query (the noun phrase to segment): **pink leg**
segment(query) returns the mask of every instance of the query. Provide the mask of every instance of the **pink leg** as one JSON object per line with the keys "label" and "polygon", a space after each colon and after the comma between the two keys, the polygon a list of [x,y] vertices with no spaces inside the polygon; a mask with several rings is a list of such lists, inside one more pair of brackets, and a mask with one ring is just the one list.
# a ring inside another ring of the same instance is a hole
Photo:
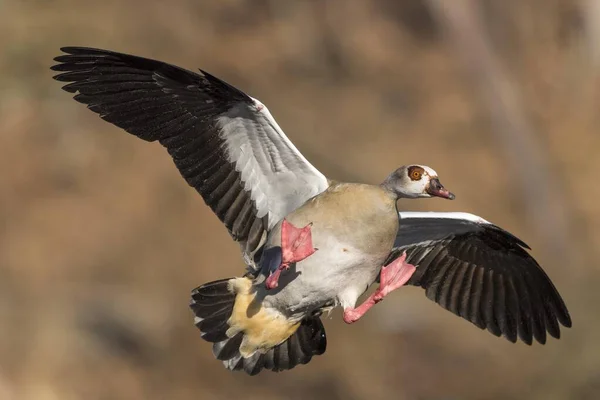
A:
{"label": "pink leg", "polygon": [[281,233],[282,262],[278,269],[269,276],[265,282],[267,289],[272,289],[278,287],[278,280],[282,271],[289,268],[289,264],[301,261],[313,254],[316,250],[312,244],[312,234],[311,232],[312,222],[302,228],[298,228],[293,225],[284,219],[282,222]]}
{"label": "pink leg", "polygon": [[360,319],[371,308],[391,292],[406,284],[417,268],[405,262],[406,257],[406,253],[402,253],[404,254],[390,263],[389,265],[382,267],[380,275],[380,284],[378,289],[373,293],[359,306],[355,308],[345,308],[343,318],[346,323],[350,324]]}

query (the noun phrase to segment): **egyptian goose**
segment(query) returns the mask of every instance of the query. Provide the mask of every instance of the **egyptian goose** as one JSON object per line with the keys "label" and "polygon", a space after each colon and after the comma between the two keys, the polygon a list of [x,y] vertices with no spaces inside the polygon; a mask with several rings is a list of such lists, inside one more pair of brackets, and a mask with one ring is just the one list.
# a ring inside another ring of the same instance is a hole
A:
{"label": "egyptian goose", "polygon": [[[568,328],[572,324],[566,306],[548,277],[526,250],[527,246],[513,235],[480,218],[464,213],[397,213],[397,199],[436,197],[451,199],[455,196],[442,186],[435,170],[423,165],[407,165],[392,172],[380,185],[332,182],[307,161],[285,135],[263,103],[204,71],[198,74],[158,61],[100,49],[66,47],[52,69],[60,72],[54,79],[68,83],[63,88],[103,119],[146,141],[157,141],[168,150],[185,181],[197,190],[239,244],[248,270],[243,276],[207,283],[193,290],[190,305],[202,337],[213,344],[213,353],[230,370],[243,370],[252,375],[264,370],[282,371],[305,363],[326,350],[326,336],[319,317],[323,311],[341,305],[346,323],[353,323],[390,292],[406,284],[424,287],[427,297],[479,327],[514,342],[519,338],[526,343],[545,342],[547,333],[556,338],[560,337],[559,323]],[[358,307],[357,299],[376,281],[379,287]]]}

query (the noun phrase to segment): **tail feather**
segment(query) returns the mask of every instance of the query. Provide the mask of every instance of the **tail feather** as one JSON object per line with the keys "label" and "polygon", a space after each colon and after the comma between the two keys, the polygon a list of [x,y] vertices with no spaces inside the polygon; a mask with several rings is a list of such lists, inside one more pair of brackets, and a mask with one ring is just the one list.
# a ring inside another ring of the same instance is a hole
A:
{"label": "tail feather", "polygon": [[201,332],[201,337],[206,340],[213,343],[220,342],[229,338],[224,334],[228,328],[227,321],[232,312],[235,299],[235,294],[228,291],[228,283],[229,279],[224,279],[208,283],[196,289],[192,293],[192,298],[190,306],[195,315],[195,324]]}
{"label": "tail feather", "polygon": [[213,354],[218,360],[223,361],[227,361],[234,358],[240,356],[239,349],[243,339],[243,333],[241,332],[230,338],[228,338],[220,342],[213,344]]}
{"label": "tail feather", "polygon": [[213,331],[207,332],[202,332],[201,337],[205,340],[211,343],[216,343],[224,341],[230,338],[225,334],[228,327],[226,323],[215,327]]}
{"label": "tail feather", "polygon": [[226,332],[231,328],[228,322],[234,309],[236,294],[231,288],[230,279],[224,279],[208,283],[193,290],[190,306],[195,315],[196,326],[200,329],[202,338],[207,341],[213,343],[213,354],[217,359],[222,361],[225,367],[230,370],[242,370],[251,375],[255,375],[264,369],[277,372],[291,369],[298,365],[308,363],[314,355],[319,355],[324,353],[326,349],[326,337],[324,328],[318,316],[308,317],[301,322],[295,332],[283,342],[263,352],[257,351],[247,357],[243,357],[240,351],[244,338],[244,331],[238,332],[229,337]]}
{"label": "tail feather", "polygon": [[[232,370],[243,370],[250,375],[255,375],[264,369],[276,372],[292,369],[298,365],[306,364],[311,361],[313,356],[323,354],[326,349],[326,337],[324,328],[319,317],[311,317],[304,320],[296,332],[287,340],[264,353],[254,353],[251,357],[243,358],[239,353],[224,362],[226,368]],[[219,359],[224,358],[222,352]]]}

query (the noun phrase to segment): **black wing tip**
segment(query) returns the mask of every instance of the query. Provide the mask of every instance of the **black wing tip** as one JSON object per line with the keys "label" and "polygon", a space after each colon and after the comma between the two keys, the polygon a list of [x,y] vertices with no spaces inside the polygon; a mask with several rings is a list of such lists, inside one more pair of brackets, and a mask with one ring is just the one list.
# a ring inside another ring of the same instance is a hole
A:
{"label": "black wing tip", "polygon": [[[532,339],[525,341],[521,341],[521,343],[523,343],[528,346],[531,347],[533,346],[533,339]],[[546,343],[541,343],[542,345]],[[515,343],[517,342],[512,342]]]}
{"label": "black wing tip", "polygon": [[569,311],[564,301],[560,295],[557,289],[553,286],[554,292],[554,298],[551,304],[556,318],[560,324],[566,328],[572,328],[572,319]]}
{"label": "black wing tip", "polygon": [[[65,68],[63,67],[64,63],[60,63],[60,64],[51,65],[50,70],[57,72],[62,72],[61,68]],[[55,75],[52,78],[56,80],[59,80],[59,78],[62,74],[63,73]],[[56,59],[55,57],[55,61],[57,61]]]}
{"label": "black wing tip", "polygon": [[[545,333],[541,335],[536,335],[524,336],[520,335],[516,337],[511,336],[505,332],[502,332],[498,334],[496,332],[492,332],[487,329],[487,331],[500,338],[503,338],[513,344],[521,343],[530,347],[533,347],[534,342],[540,345],[547,345],[547,334],[556,340],[560,340],[561,336],[560,329],[556,331],[548,330],[548,329],[544,331]],[[485,326],[482,330],[486,330]]]}
{"label": "black wing tip", "polygon": [[[50,66],[50,70],[63,73],[54,76],[53,78],[60,81],[62,77],[70,72],[73,72],[77,70],[76,66],[80,64],[85,60],[86,64],[89,64],[89,69],[94,68],[94,63],[100,60],[110,59],[111,55],[115,61],[119,59],[132,58],[158,63],[160,62],[123,53],[97,48],[77,46],[66,46],[58,48],[65,54],[61,54],[53,58],[53,61],[58,63]],[[64,77],[62,81],[68,81],[68,78]]]}
{"label": "black wing tip", "polygon": [[522,340],[523,339],[518,336],[516,331],[508,331],[504,330],[499,334],[495,336],[501,337],[513,344],[515,344],[521,339],[524,343],[529,345],[531,344],[531,340],[527,341]]}
{"label": "black wing tip", "polygon": [[86,47],[74,46],[62,46],[61,48],[60,46],[60,51],[69,55],[81,54],[81,53],[85,52],[87,48]]}
{"label": "black wing tip", "polygon": [[[548,325],[549,324],[545,325],[543,331],[535,333],[536,332],[530,332],[526,334],[519,334],[518,337],[514,337],[510,336],[504,331],[501,336],[512,343],[516,343],[519,342],[532,347],[534,342],[540,345],[546,345],[548,342],[548,335],[557,340],[561,340],[562,334],[560,327],[556,323]],[[555,322],[558,321],[563,327],[567,328],[571,328],[571,323],[570,319],[567,323],[563,323],[559,317]]]}
{"label": "black wing tip", "polygon": [[60,51],[65,52],[63,53],[71,54],[71,55],[80,53],[86,51],[87,49],[91,49],[91,48],[80,46],[62,46],[61,48],[60,46]]}
{"label": "black wing tip", "polygon": [[565,315],[559,317],[558,320],[560,323],[562,325],[567,328],[572,328],[572,320],[568,312],[568,310]]}
{"label": "black wing tip", "polygon": [[[561,325],[565,328],[572,328],[572,321],[566,308],[559,297],[557,301],[549,303],[553,310],[552,315],[546,314],[545,320],[541,321],[530,320],[531,325],[530,329],[523,330],[519,329],[518,336],[518,341],[532,347],[534,341],[541,345],[545,345],[549,336],[557,340],[561,339],[562,334],[561,329]],[[513,343],[517,342],[516,337],[513,341],[511,337],[508,337],[506,332],[502,332],[505,338]],[[534,315],[539,313],[536,305],[531,311]],[[536,330],[536,323],[538,327]]]}
{"label": "black wing tip", "polygon": [[59,50],[69,55],[81,55],[85,54],[90,55],[102,55],[115,54],[115,52],[99,48],[90,47],[82,46],[64,46],[59,48]]}
{"label": "black wing tip", "polygon": [[[529,346],[532,346],[533,344],[533,337],[530,335],[526,337],[522,336],[519,337],[520,341],[525,344]],[[513,343],[517,343],[516,339]]]}
{"label": "black wing tip", "polygon": [[[61,82],[71,82],[74,80],[67,77],[69,73],[74,71],[74,67],[77,63],[76,60],[71,56],[83,54],[88,50],[92,51],[94,50],[98,51],[98,49],[70,46],[60,47],[60,50],[64,53],[53,58],[53,61],[57,63],[49,67],[51,71],[60,72],[52,77],[55,80]],[[66,85],[61,88],[69,93],[75,93],[77,90],[70,90]]]}
{"label": "black wing tip", "polygon": [[205,70],[199,68],[199,70],[204,77],[211,85],[224,91],[224,93],[228,93],[235,98],[240,101],[252,104],[253,102],[252,98],[247,94],[241,90],[225,81],[211,74]]}
{"label": "black wing tip", "polygon": [[489,229],[496,232],[497,234],[501,235],[504,240],[513,245],[521,247],[528,250],[532,250],[530,246],[518,237],[505,229],[499,226],[489,222],[479,223],[478,224],[485,229]]}
{"label": "black wing tip", "polygon": [[[179,84],[205,86],[209,87],[211,96],[219,98],[225,102],[242,101],[249,104],[253,103],[253,99],[241,90],[204,70],[200,69],[202,76],[178,66],[154,59],[134,55],[126,53],[90,47],[72,46],[59,47],[64,54],[54,57],[54,61],[58,63],[49,67],[53,71],[61,72],[52,79],[67,82],[86,80],[76,73],[86,70],[93,76],[93,68],[100,64],[112,65],[114,63],[122,64],[157,74],[164,78],[178,82]],[[62,88],[70,93],[75,91]],[[75,71],[75,76],[70,76]]]}
{"label": "black wing tip", "polygon": [[[53,61],[60,63],[65,63],[72,62],[74,58],[71,56],[90,55],[108,55],[115,54],[114,52],[97,48],[86,47],[72,46],[67,46],[58,48],[64,53],[53,58]],[[55,70],[59,64],[58,65],[54,65],[49,69]]]}

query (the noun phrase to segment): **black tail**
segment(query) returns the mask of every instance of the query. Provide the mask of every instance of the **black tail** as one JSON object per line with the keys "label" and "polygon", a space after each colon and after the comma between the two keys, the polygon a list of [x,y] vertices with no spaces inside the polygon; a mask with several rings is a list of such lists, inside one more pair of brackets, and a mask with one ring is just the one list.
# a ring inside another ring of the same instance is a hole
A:
{"label": "black tail", "polygon": [[229,327],[227,322],[232,312],[236,296],[229,288],[229,278],[216,281],[207,283],[193,290],[190,306],[196,317],[196,325],[201,332],[201,336],[204,340],[213,343],[213,353],[217,359],[222,361],[228,370],[242,370],[251,375],[255,375],[264,369],[277,372],[294,368],[296,365],[308,363],[314,355],[322,355],[326,349],[326,337],[324,328],[318,316],[305,318],[297,329],[287,340],[264,353],[257,352],[247,358],[243,358],[239,352],[239,348],[243,338],[243,331],[230,338],[226,333]]}

